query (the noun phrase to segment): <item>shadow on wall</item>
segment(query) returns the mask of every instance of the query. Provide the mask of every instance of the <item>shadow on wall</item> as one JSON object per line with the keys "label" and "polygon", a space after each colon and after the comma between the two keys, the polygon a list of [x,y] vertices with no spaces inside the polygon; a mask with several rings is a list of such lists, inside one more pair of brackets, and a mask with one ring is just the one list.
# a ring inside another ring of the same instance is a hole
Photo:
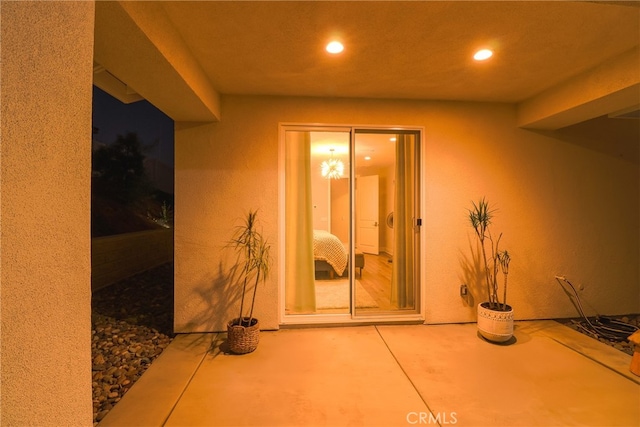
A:
{"label": "shadow on wall", "polygon": [[486,290],[484,290],[484,263],[482,259],[480,244],[474,240],[475,244],[475,250],[473,241],[468,238],[469,248],[468,252],[460,251],[459,257],[459,261],[461,272],[460,283],[467,285],[468,292],[466,296],[461,296],[465,306],[473,308],[480,302],[485,301]]}
{"label": "shadow on wall", "polygon": [[[237,317],[240,311],[240,301],[242,296],[243,284],[241,279],[242,275],[239,270],[241,266],[236,263],[232,267],[228,267],[220,262],[213,277],[195,288],[195,294],[201,299],[197,303],[197,307],[205,307],[187,323],[182,325],[180,329],[189,331],[202,330],[218,332],[226,332],[226,322],[231,321],[231,317],[227,319],[223,316],[229,316]],[[247,293],[252,293],[254,286],[253,284],[247,284]],[[245,306],[247,302],[245,299]]]}

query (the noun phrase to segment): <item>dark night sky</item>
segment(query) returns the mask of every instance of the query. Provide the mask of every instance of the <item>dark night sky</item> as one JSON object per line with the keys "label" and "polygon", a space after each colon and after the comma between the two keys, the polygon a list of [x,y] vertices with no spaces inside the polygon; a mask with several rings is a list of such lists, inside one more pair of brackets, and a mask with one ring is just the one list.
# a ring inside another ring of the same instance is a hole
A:
{"label": "dark night sky", "polygon": [[174,163],[174,121],[167,116],[147,101],[143,100],[129,104],[124,104],[100,89],[94,86],[93,91],[93,126],[100,130],[94,137],[98,141],[104,143],[112,143],[117,139],[117,135],[125,135],[130,132],[137,133],[143,144],[148,145],[158,141],[158,145],[144,155],[157,159],[172,167]]}

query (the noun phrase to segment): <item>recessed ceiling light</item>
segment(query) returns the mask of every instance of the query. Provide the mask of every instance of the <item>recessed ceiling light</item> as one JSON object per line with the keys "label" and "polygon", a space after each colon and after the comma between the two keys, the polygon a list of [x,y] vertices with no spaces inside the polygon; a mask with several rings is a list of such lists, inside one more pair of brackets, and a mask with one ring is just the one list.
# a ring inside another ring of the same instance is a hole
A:
{"label": "recessed ceiling light", "polygon": [[491,57],[493,54],[492,50],[486,49],[481,49],[474,54],[474,59],[478,61],[482,61],[487,59]]}
{"label": "recessed ceiling light", "polygon": [[370,156],[366,156],[365,155],[364,160],[371,160],[371,157]]}
{"label": "recessed ceiling light", "polygon": [[396,141],[396,137],[392,137],[389,139],[391,142],[395,142]]}
{"label": "recessed ceiling light", "polygon": [[326,51],[332,54],[336,54],[341,53],[344,49],[344,48],[343,44],[337,41],[333,41],[326,45]]}

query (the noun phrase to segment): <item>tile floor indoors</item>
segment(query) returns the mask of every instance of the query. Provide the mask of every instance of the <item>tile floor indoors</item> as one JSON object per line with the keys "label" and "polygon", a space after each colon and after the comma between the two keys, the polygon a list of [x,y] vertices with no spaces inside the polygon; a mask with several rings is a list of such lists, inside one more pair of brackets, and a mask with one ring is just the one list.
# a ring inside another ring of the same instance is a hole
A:
{"label": "tile floor indoors", "polygon": [[258,350],[246,355],[228,355],[219,350],[224,334],[180,334],[99,425],[104,426],[415,426],[423,425],[490,426],[640,426],[640,378],[629,372],[630,356],[553,321],[516,322],[515,341],[510,345],[491,344],[478,337],[475,324],[427,325],[389,325],[331,328],[285,329],[262,333]]}

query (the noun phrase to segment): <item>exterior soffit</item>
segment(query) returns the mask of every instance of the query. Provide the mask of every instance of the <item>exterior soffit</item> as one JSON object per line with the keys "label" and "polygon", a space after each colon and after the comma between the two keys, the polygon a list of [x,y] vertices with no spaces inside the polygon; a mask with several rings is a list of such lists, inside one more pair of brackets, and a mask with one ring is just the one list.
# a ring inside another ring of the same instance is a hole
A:
{"label": "exterior soffit", "polygon": [[[510,71],[513,78],[491,81],[480,75],[472,86],[464,76],[469,71],[450,72],[441,64],[452,52],[460,49],[458,38],[448,38],[446,49],[438,50],[420,40],[410,40],[414,52],[430,50],[441,60],[431,62],[429,72],[441,77],[435,86],[424,86],[428,78],[396,78],[388,69],[388,61],[360,70],[345,62],[342,68],[329,69],[327,79],[335,78],[335,87],[346,81],[350,89],[342,93],[334,93],[319,81],[314,69],[304,69],[292,74],[283,70],[282,53],[269,48],[259,49],[254,46],[265,28],[266,43],[270,42],[269,21],[293,18],[301,13],[300,8],[317,8],[319,22],[326,12],[321,8],[334,6],[292,2],[288,5],[278,4],[285,12],[284,18],[269,14],[269,2],[252,3],[244,6],[226,2],[98,2],[96,6],[96,61],[129,89],[133,89],[176,120],[205,122],[220,119],[219,93],[256,95],[304,96],[409,99],[441,99],[514,103],[518,105],[519,125],[533,128],[554,129],[637,105],[638,65],[638,37],[631,37],[617,44],[604,37],[591,35],[586,46],[593,52],[615,52],[616,47],[636,44],[632,49],[597,64],[581,58],[581,71],[537,93],[522,92],[514,85],[516,81],[531,79],[531,87],[540,87],[539,74],[549,73],[555,65],[541,62],[543,69],[530,68],[539,54],[520,52],[511,61],[520,64]],[[540,14],[540,10],[526,6],[523,12],[513,5],[495,5],[502,20],[497,24],[511,31],[509,40],[503,40],[504,45],[518,43],[518,32],[541,30],[521,16],[525,13]],[[623,10],[629,15],[639,16],[639,8],[597,4],[579,4],[574,6],[580,18],[591,16],[596,11],[608,16],[600,25]],[[468,10],[450,5],[411,5],[411,7],[434,7],[430,11],[451,15],[455,10],[465,25],[478,24],[468,14],[481,10],[488,2],[465,5]],[[292,24],[299,30],[294,38],[278,50],[300,52],[297,39],[305,39],[309,33],[302,25]],[[395,38],[416,30],[410,19],[413,9],[403,12],[408,29],[398,30]],[[496,95],[474,95],[475,86],[490,85]],[[365,35],[376,31],[372,22],[356,21],[354,25],[366,28]],[[551,43],[560,31],[549,26],[549,34],[537,35]],[[566,26],[582,26],[585,31],[593,24],[576,19]],[[507,65],[498,62],[479,72],[485,74]],[[225,37],[215,38],[218,26],[226,30]],[[336,5],[350,12],[358,4]],[[559,4],[545,6],[559,8],[564,14],[569,6]],[[300,53],[292,61],[305,60],[310,53]],[[406,53],[403,60],[408,70],[413,66]],[[251,9],[252,18],[245,17],[242,7]],[[246,26],[233,26],[242,17]],[[244,45],[253,47],[250,53],[241,49]],[[498,95],[497,83],[507,95]],[[229,14],[216,17],[212,12],[224,12]],[[565,42],[585,43],[569,38]],[[373,58],[361,57],[366,64]],[[387,84],[380,84],[381,77]],[[432,28],[436,33],[442,29]]]}
{"label": "exterior soffit", "polygon": [[[171,33],[167,33],[163,40],[158,38],[159,32],[157,28],[149,25],[151,18],[162,18],[157,13],[154,3],[139,2],[96,2],[95,36],[94,47],[94,66],[102,67],[117,80],[149,101],[175,121],[209,122],[219,120],[219,95],[206,81],[198,80],[197,69],[184,70],[191,64],[185,61],[189,54],[180,50],[180,42],[171,41]],[[140,8],[149,7],[144,12],[135,6],[139,3]],[[95,84],[100,87],[99,78]],[[106,90],[114,95],[113,91]]]}
{"label": "exterior soffit", "polygon": [[518,125],[522,127],[552,130],[568,126],[598,117],[625,110],[637,108],[640,104],[640,46],[631,50],[546,91],[518,105]]}

